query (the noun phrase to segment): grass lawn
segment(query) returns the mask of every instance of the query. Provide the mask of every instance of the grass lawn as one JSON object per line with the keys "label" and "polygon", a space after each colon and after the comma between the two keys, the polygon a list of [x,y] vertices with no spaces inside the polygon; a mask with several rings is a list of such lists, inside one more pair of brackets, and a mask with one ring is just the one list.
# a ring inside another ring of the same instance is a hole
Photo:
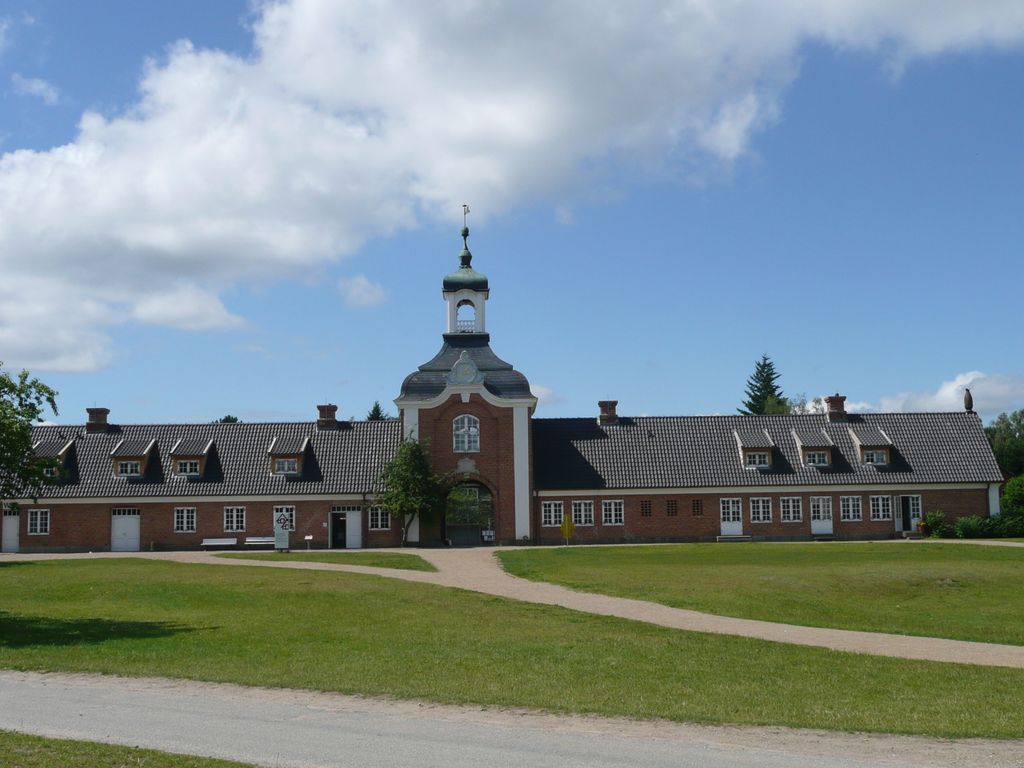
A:
{"label": "grass lawn", "polygon": [[530,579],[557,583],[580,590],[640,599],[717,614],[804,625],[885,632],[1024,645],[1024,548],[969,546],[945,546],[917,543],[866,544],[754,544],[694,544],[636,547],[595,547],[536,549],[501,552],[499,557],[508,572]]}
{"label": "grass lawn", "polygon": [[7,731],[0,731],[0,757],[5,768],[121,768],[243,768],[248,764],[173,754],[131,747],[115,746],[91,742],[44,738]]}
{"label": "grass lawn", "polygon": [[431,700],[714,723],[743,723],[956,736],[1023,738],[1024,671],[880,658],[732,637],[685,632],[452,589],[347,573],[208,566],[130,559],[0,563],[0,667],[163,676]]}
{"label": "grass lawn", "polygon": [[382,552],[374,552],[370,549],[350,552],[340,551],[294,551],[286,553],[272,552],[244,552],[222,553],[215,556],[235,559],[284,560],[316,562],[423,571],[437,571],[435,567],[419,556],[414,554]]}

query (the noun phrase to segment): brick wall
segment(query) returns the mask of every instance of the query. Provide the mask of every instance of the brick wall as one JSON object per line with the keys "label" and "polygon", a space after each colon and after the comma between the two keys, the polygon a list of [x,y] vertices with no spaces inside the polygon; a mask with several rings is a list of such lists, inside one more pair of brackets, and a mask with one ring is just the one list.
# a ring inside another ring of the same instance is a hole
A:
{"label": "brick wall", "polygon": [[[456,471],[460,460],[469,459],[475,463],[476,473],[465,476],[467,480],[479,482],[488,487],[492,494],[496,539],[507,543],[515,539],[514,459],[513,446],[513,409],[491,406],[478,395],[472,394],[468,403],[463,403],[460,396],[454,395],[437,408],[419,411],[419,440],[427,442],[434,469],[440,473]],[[473,415],[480,420],[480,451],[476,453],[455,453],[453,442],[453,420],[463,414]]]}
{"label": "brick wall", "polygon": [[[989,516],[987,489],[943,489],[904,491],[892,488],[867,491],[824,490],[811,493],[788,493],[775,489],[755,493],[669,494],[653,492],[649,495],[595,496],[583,494],[536,498],[534,504],[535,538],[544,544],[561,542],[560,527],[542,527],[542,503],[546,501],[562,501],[565,515],[572,514],[572,501],[594,501],[594,526],[576,525],[574,542],[603,542],[690,540],[712,540],[720,534],[720,499],[737,498],[741,500],[743,534],[757,538],[806,540],[811,538],[811,496],[826,496],[832,498],[833,536],[837,539],[888,538],[896,535],[896,518],[900,513],[899,495],[921,495],[922,514],[942,509],[948,522],[967,515]],[[624,505],[624,525],[604,525],[601,505],[604,500],[621,500]],[[893,519],[871,521],[870,496],[890,495]],[[841,520],[840,496],[860,496],[862,518],[859,522]],[[784,496],[801,498],[802,518],[800,522],[782,522],[780,498]],[[751,522],[750,499],[754,497],[771,499],[771,522]],[[676,515],[669,516],[670,501],[676,501]],[[694,501],[699,502],[701,514],[694,514]]]}

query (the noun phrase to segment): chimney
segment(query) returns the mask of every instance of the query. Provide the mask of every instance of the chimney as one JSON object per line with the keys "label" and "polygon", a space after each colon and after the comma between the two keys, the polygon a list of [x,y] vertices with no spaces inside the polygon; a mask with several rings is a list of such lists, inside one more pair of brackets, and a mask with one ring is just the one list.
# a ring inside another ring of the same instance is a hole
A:
{"label": "chimney", "polygon": [[618,401],[614,400],[603,400],[597,402],[600,410],[598,421],[599,425],[613,425],[618,423],[618,417],[616,412],[616,408]]}
{"label": "chimney", "polygon": [[827,414],[830,422],[839,422],[846,421],[847,414],[844,405],[846,397],[837,393],[834,395],[824,397],[827,407]]}
{"label": "chimney", "polygon": [[322,404],[317,406],[318,411],[317,428],[320,430],[337,429],[338,423],[336,416],[338,406],[331,404]]}
{"label": "chimney", "polygon": [[108,423],[107,419],[110,409],[101,407],[91,407],[87,409],[88,419],[86,425],[86,434],[103,433],[108,432]]}

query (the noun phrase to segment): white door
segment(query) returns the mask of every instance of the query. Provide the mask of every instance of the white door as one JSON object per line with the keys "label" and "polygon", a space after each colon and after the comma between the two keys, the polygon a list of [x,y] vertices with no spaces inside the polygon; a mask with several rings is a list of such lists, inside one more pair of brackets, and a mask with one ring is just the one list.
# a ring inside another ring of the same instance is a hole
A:
{"label": "white door", "polygon": [[345,524],[346,536],[346,549],[358,549],[362,548],[362,529],[361,510],[356,509],[347,511]]}
{"label": "white door", "polygon": [[831,497],[811,497],[811,531],[812,535],[831,535],[833,531],[832,502]]}
{"label": "white door", "polygon": [[742,504],[741,499],[721,499],[720,503],[721,517],[721,535],[725,536],[736,535],[743,535],[742,510]]}
{"label": "white door", "polygon": [[7,553],[17,553],[19,549],[20,515],[19,512],[11,510],[4,510],[3,515],[2,531],[0,531],[0,551]]}
{"label": "white door", "polygon": [[140,518],[138,510],[126,510],[113,510],[111,520],[111,551],[115,552],[124,551],[140,551]]}

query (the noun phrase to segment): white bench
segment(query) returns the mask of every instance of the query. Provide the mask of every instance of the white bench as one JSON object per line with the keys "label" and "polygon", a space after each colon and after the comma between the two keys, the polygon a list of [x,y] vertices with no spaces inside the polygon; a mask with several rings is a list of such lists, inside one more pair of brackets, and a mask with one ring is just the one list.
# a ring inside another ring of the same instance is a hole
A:
{"label": "white bench", "polygon": [[204,538],[201,543],[202,548],[205,549],[208,547],[233,547],[237,546],[238,538]]}
{"label": "white bench", "polygon": [[254,536],[245,538],[245,544],[248,546],[275,546],[275,537],[271,536],[259,537]]}

